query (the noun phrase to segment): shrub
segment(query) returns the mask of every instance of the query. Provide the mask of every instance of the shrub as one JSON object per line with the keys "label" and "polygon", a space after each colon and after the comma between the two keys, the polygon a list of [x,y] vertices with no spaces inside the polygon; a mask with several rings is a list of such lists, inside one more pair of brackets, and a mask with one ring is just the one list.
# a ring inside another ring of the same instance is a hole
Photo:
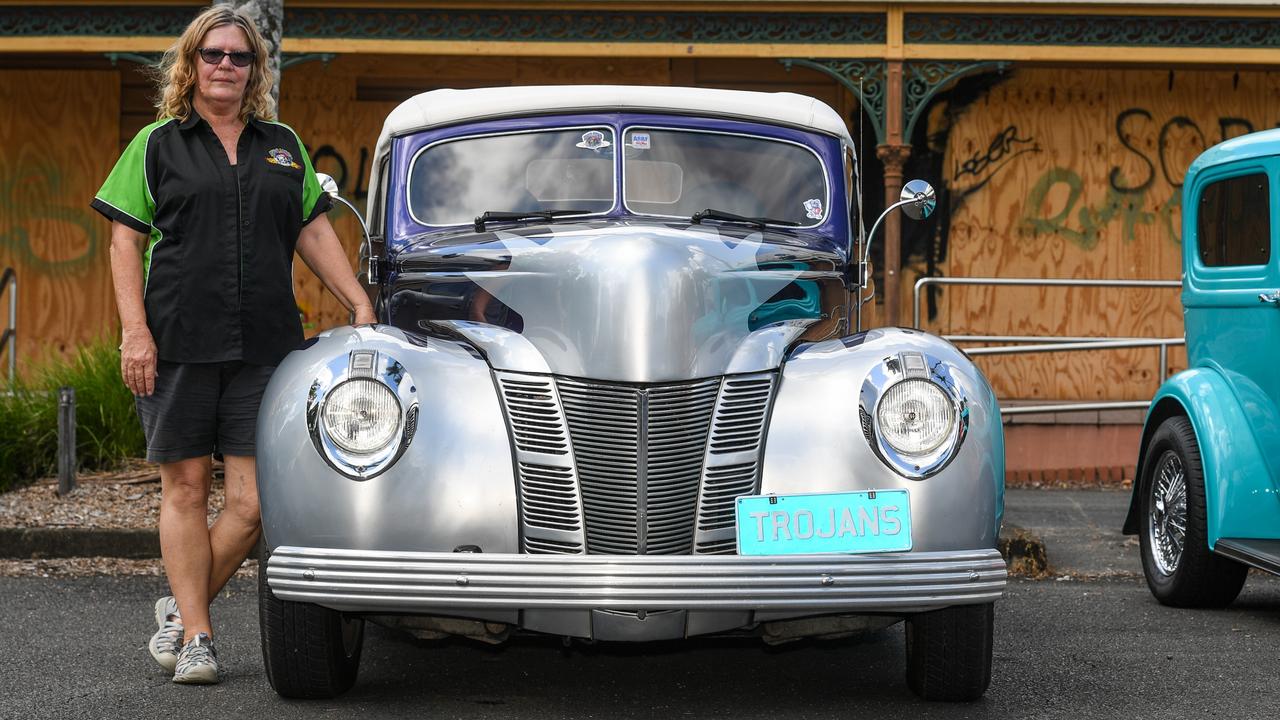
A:
{"label": "shrub", "polygon": [[59,387],[70,386],[76,390],[77,458],[82,470],[107,470],[118,467],[125,459],[145,454],[145,442],[135,413],[133,396],[123,384],[120,377],[118,352],[111,343],[100,341],[82,348],[69,358],[51,358],[25,378],[19,378],[8,394],[0,395],[0,492],[57,472],[57,392]]}

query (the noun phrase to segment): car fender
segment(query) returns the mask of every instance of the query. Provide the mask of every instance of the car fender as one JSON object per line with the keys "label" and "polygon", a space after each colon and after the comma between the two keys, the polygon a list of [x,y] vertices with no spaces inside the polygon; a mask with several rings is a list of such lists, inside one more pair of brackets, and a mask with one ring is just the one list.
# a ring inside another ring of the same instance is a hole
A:
{"label": "car fender", "polygon": [[[268,549],[284,545],[361,550],[452,551],[469,545],[486,552],[519,552],[517,507],[510,441],[490,367],[477,351],[455,340],[412,336],[390,326],[359,326],[329,330],[283,359],[265,391],[258,419],[258,474],[263,533]],[[312,385],[328,365],[348,357],[356,349],[374,349],[397,360],[413,383],[418,411],[416,429],[402,455],[386,470],[368,479],[352,479],[327,463],[308,429],[307,404]]]}
{"label": "car fender", "polygon": [[1138,469],[1123,530],[1127,535],[1141,532],[1140,496],[1147,463],[1154,460],[1147,456],[1147,447],[1156,430],[1168,418],[1180,415],[1188,418],[1195,432],[1204,473],[1208,545],[1211,550],[1221,537],[1242,537],[1263,538],[1280,536],[1280,511],[1271,467],[1263,447],[1280,447],[1280,427],[1273,407],[1258,388],[1242,376],[1230,379],[1218,367],[1197,367],[1179,373],[1168,379],[1156,393],[1145,420],[1137,465]]}
{"label": "car fender", "polygon": [[[910,494],[914,550],[925,551],[996,547],[1003,508],[1004,482],[1004,440],[997,399],[983,375],[959,349],[935,336],[907,329],[885,328],[800,347],[788,357],[783,368],[767,431],[760,492],[778,494],[891,489],[906,489]],[[863,432],[859,412],[859,393],[873,368],[904,351],[917,351],[946,365],[968,405],[968,431],[951,461],[935,474],[923,479],[910,479],[890,468],[878,455]]]}

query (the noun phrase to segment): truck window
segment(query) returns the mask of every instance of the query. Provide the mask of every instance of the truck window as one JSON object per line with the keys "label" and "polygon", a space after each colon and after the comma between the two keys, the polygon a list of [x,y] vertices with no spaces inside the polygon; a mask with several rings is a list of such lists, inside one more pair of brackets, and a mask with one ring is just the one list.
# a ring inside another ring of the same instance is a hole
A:
{"label": "truck window", "polygon": [[1203,264],[1210,267],[1250,265],[1265,265],[1269,263],[1271,247],[1270,236],[1269,181],[1264,173],[1255,173],[1226,179],[1209,184],[1203,189],[1199,203],[1197,225],[1198,252]]}

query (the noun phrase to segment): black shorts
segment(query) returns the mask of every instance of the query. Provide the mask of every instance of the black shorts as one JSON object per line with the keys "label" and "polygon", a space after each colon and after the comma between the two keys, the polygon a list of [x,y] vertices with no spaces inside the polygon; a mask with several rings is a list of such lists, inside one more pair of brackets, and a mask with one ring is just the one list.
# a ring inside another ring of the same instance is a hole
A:
{"label": "black shorts", "polygon": [[239,361],[208,363],[176,363],[158,361],[154,393],[150,396],[134,398],[146,439],[148,460],[163,463],[210,455],[215,452],[235,456],[254,456],[257,414],[265,388],[275,368],[271,366],[250,365]]}

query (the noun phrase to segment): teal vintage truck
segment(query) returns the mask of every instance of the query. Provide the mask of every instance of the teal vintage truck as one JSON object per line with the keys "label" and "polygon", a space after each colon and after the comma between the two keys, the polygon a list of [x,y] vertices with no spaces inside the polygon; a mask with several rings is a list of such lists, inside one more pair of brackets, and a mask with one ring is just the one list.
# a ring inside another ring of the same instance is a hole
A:
{"label": "teal vintage truck", "polygon": [[1250,566],[1280,574],[1280,376],[1274,361],[1280,346],[1280,236],[1277,221],[1280,204],[1280,129],[1241,136],[1210,148],[1192,163],[1183,185],[1183,303],[1189,368],[1165,381],[1151,404],[1142,437],[1138,475],[1123,532],[1139,535],[1144,573],[1153,595],[1164,604],[1185,607],[1222,607],[1232,602],[1241,590]]}

